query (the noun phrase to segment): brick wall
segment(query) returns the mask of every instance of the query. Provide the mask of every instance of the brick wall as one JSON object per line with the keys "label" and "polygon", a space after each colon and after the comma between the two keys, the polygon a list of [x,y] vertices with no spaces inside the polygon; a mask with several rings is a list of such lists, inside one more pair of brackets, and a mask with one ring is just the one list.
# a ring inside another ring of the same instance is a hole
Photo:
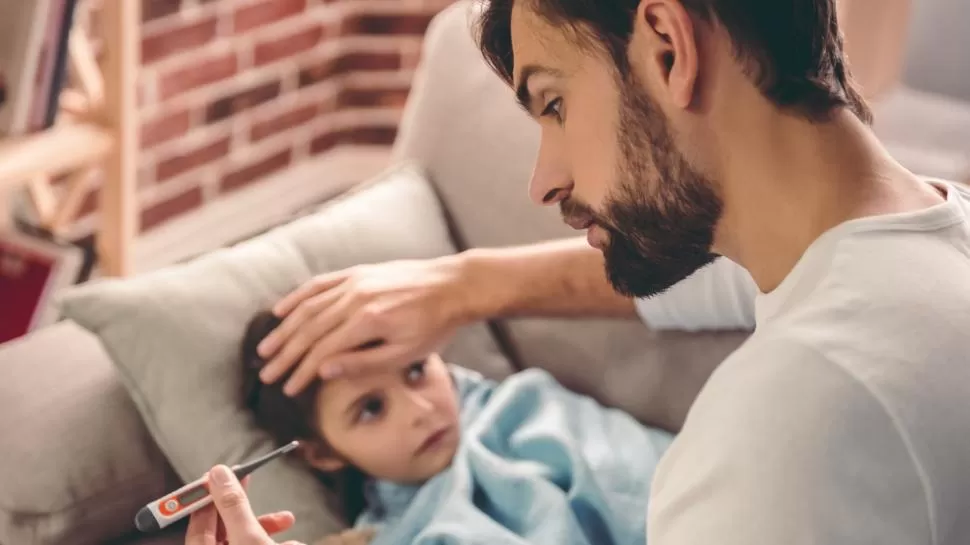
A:
{"label": "brick wall", "polygon": [[[142,231],[147,230],[292,165],[341,144],[391,144],[419,55],[423,32],[432,16],[453,0],[143,0],[142,67],[139,85],[142,154],[139,173]],[[96,36],[99,23],[96,5],[89,5],[78,17]],[[95,200],[90,198],[84,212],[93,211]]]}

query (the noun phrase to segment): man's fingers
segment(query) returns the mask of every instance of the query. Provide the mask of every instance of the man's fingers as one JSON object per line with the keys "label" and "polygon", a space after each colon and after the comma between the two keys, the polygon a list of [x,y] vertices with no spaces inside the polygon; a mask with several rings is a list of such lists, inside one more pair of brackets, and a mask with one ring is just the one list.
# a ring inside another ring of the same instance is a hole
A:
{"label": "man's fingers", "polygon": [[349,274],[349,270],[344,270],[320,275],[304,283],[298,288],[286,296],[274,305],[272,312],[278,317],[284,317],[288,315],[304,300],[316,294],[329,290],[343,282]]}
{"label": "man's fingers", "polygon": [[217,511],[225,525],[226,532],[229,542],[242,544],[268,537],[266,533],[262,528],[252,510],[245,492],[237,479],[230,469],[223,465],[219,465],[209,472],[209,488]]}
{"label": "man's fingers", "polygon": [[330,289],[325,291],[311,294],[303,300],[287,315],[281,316],[282,322],[261,341],[257,348],[257,352],[264,358],[272,357],[293,336],[301,331],[304,325],[312,321],[321,311],[334,303],[344,291],[340,289]]}
{"label": "man's fingers", "polygon": [[317,366],[318,376],[325,380],[334,378],[338,376],[347,376],[361,374],[388,368],[388,366],[405,365],[400,359],[403,355],[398,347],[390,345],[380,345],[375,348],[350,350],[330,357]]}
{"label": "man's fingers", "polygon": [[330,368],[326,374],[319,370],[320,364],[325,361],[334,354],[352,350],[359,346],[372,340],[377,337],[376,333],[363,325],[359,319],[351,319],[350,321],[344,322],[319,341],[306,355],[298,368],[289,379],[285,387],[287,391],[291,388],[301,390],[308,384],[319,377],[325,380],[336,378],[340,373],[333,374]]}
{"label": "man's fingers", "polygon": [[295,522],[295,518],[293,514],[287,511],[275,513],[258,517],[259,524],[267,534],[271,535],[285,531],[291,528]]}
{"label": "man's fingers", "polygon": [[260,354],[264,356],[264,344],[266,354],[273,354],[272,358],[261,371],[260,377],[263,382],[269,384],[277,381],[305,354],[320,337],[326,334],[347,310],[349,303],[348,298],[342,296],[344,290],[332,290],[314,297],[283,321],[259,346]]}
{"label": "man's fingers", "polygon": [[186,536],[185,545],[217,545],[217,536],[218,514],[214,506],[210,505],[192,514],[189,521]]}

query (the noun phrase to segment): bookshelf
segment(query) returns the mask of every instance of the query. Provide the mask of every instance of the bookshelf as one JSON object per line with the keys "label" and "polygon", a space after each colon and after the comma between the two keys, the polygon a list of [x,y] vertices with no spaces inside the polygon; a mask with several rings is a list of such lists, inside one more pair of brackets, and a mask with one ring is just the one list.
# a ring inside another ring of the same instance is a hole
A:
{"label": "bookshelf", "polygon": [[[79,28],[72,29],[68,46],[69,65],[75,88],[66,88],[60,95],[60,114],[56,123],[46,130],[0,139],[0,194],[9,194],[12,189],[26,187],[42,226],[54,233],[61,232],[73,221],[98,170],[104,174],[98,194],[97,250],[102,276],[126,276],[132,271],[132,246],[138,230],[137,165],[139,141],[137,115],[137,77],[140,61],[140,2],[136,0],[103,0],[101,10],[102,23],[103,69],[99,68],[90,42]],[[51,184],[51,179],[66,175],[65,190],[59,196]]]}

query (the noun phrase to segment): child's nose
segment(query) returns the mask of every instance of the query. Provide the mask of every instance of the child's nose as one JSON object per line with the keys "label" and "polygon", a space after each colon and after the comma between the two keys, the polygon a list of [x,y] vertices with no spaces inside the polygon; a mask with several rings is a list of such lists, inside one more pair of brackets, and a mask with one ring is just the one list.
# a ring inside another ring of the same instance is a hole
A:
{"label": "child's nose", "polygon": [[434,405],[431,400],[421,393],[412,391],[407,394],[409,403],[412,405],[415,424],[419,424],[429,415],[433,413],[434,409]]}

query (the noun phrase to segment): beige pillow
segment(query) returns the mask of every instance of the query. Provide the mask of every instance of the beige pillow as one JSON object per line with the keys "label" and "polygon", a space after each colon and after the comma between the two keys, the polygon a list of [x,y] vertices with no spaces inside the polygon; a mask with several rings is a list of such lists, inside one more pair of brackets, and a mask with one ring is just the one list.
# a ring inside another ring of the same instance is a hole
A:
{"label": "beige pillow", "polygon": [[[376,181],[316,213],[231,248],[217,251],[188,263],[130,279],[104,281],[75,288],[61,299],[64,314],[100,337],[155,440],[182,480],[196,479],[216,463],[237,463],[274,448],[269,436],[255,427],[250,414],[242,405],[239,346],[246,322],[255,312],[265,308],[315,274],[361,264],[404,258],[429,258],[454,252],[443,214],[433,190],[416,167],[404,165],[387,172]],[[296,459],[270,463],[253,477],[249,490],[257,513],[286,509],[297,515],[296,527],[279,538],[311,542],[344,526],[330,492],[318,483]],[[450,359],[493,375],[509,369],[486,328],[479,325],[462,331],[445,355]]]}

